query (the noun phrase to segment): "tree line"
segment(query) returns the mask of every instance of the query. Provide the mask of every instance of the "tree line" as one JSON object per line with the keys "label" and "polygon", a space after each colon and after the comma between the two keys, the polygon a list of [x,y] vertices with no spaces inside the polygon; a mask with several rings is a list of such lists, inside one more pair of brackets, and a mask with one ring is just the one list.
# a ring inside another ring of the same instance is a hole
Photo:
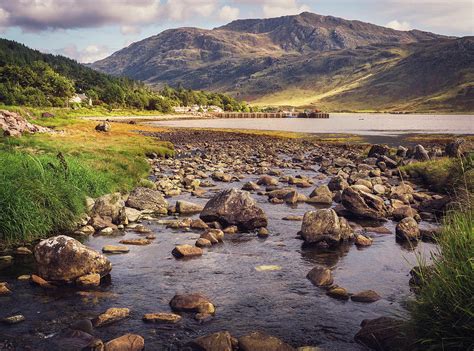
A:
{"label": "tree line", "polygon": [[20,105],[38,107],[62,107],[67,106],[70,99],[77,93],[84,94],[93,101],[93,105],[104,105],[114,108],[124,107],[128,108],[154,110],[164,112],[171,112],[174,106],[215,105],[227,111],[249,111],[247,104],[237,100],[226,94],[185,89],[181,84],[176,89],[166,86],[159,91],[152,90],[143,83],[124,77],[115,77],[98,72],[71,59],[59,55],[45,54],[19,43],[4,39],[0,39],[0,103],[7,105]]}

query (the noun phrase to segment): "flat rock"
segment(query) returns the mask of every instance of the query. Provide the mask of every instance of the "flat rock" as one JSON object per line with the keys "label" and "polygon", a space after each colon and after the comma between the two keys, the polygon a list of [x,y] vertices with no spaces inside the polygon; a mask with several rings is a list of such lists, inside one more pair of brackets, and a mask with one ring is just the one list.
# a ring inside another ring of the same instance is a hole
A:
{"label": "flat rock", "polygon": [[21,315],[16,315],[3,318],[2,321],[5,324],[14,325],[12,324],[17,324],[26,320],[26,319],[23,315],[19,314]]}
{"label": "flat rock", "polygon": [[100,315],[92,321],[94,327],[100,327],[111,324],[126,318],[129,316],[130,312],[131,311],[127,308],[109,308],[106,312]]}
{"label": "flat rock", "polygon": [[345,288],[339,287],[334,287],[330,289],[329,289],[327,293],[327,295],[333,298],[341,300],[348,300],[350,296],[348,292]]}
{"label": "flat rock", "polygon": [[172,251],[173,256],[177,258],[181,258],[190,257],[200,256],[203,254],[203,250],[200,248],[195,246],[187,245],[189,244],[186,244],[182,245],[177,245]]}
{"label": "flat rock", "polygon": [[350,300],[357,302],[370,303],[378,301],[381,297],[375,291],[371,290],[367,290],[352,295]]}
{"label": "flat rock", "polygon": [[102,252],[105,253],[116,254],[127,253],[131,250],[126,246],[114,245],[106,245],[102,248]]}
{"label": "flat rock", "polygon": [[172,313],[148,313],[150,314],[145,314],[143,317],[143,321],[153,323],[173,324],[178,322],[183,318],[179,315]]}
{"label": "flat rock", "polygon": [[151,244],[151,241],[148,239],[142,238],[139,238],[135,239],[125,239],[120,241],[121,244],[130,245],[142,246]]}
{"label": "flat rock", "polygon": [[160,191],[147,188],[143,187],[136,187],[130,194],[127,200],[126,205],[129,207],[134,208],[138,210],[149,210],[154,212],[154,213],[166,215],[168,212],[168,202],[164,198]]}
{"label": "flat rock", "polygon": [[176,203],[176,212],[180,214],[190,214],[202,212],[201,211],[205,208],[201,205],[190,202],[182,200],[178,200]]}
{"label": "flat rock", "polygon": [[76,279],[76,285],[82,287],[96,287],[100,285],[100,281],[101,279],[100,275],[96,273],[92,273],[92,274],[85,275],[80,277]]}

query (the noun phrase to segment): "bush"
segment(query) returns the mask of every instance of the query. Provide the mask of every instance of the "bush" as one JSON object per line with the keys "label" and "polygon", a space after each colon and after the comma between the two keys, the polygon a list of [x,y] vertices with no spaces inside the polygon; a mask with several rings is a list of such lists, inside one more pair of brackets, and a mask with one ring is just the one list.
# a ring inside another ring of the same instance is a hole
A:
{"label": "bush", "polygon": [[444,228],[438,240],[439,250],[432,255],[432,267],[421,262],[421,286],[414,304],[412,314],[412,323],[423,349],[442,350],[472,350],[474,345],[474,213],[470,198],[460,211],[449,213],[444,220]]}
{"label": "bush", "polygon": [[71,159],[65,160],[60,153],[57,158],[50,156],[34,156],[25,152],[9,151],[0,151],[0,211],[2,219],[0,223],[0,239],[10,242],[22,240],[30,240],[72,229],[79,215],[85,211],[85,196],[96,196],[108,192],[112,189],[112,182],[98,172],[86,167]]}

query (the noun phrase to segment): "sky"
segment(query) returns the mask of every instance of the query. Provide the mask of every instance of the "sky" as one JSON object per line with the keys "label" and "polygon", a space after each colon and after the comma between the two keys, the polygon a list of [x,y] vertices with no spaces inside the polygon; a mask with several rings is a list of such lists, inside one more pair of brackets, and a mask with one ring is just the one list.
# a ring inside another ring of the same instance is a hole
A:
{"label": "sky", "polygon": [[286,0],[0,0],[0,37],[14,40],[41,51],[64,55],[85,63],[92,62],[106,57],[118,50],[144,38],[157,34],[166,29],[187,26],[212,29],[236,19],[253,18],[266,18],[297,14],[305,11],[368,22],[401,30],[419,29],[445,35],[460,36],[474,35],[474,0]]}

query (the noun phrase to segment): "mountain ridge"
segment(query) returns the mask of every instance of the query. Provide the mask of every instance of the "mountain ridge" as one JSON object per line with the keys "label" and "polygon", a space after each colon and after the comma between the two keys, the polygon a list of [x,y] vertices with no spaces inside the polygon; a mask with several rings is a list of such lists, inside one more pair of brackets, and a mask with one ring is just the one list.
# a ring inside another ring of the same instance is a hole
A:
{"label": "mountain ridge", "polygon": [[[472,65],[465,63],[473,57],[469,38],[455,38],[417,30],[399,31],[364,22],[305,12],[299,15],[262,19],[237,20],[223,26],[212,29],[204,29],[189,27],[170,29],[135,43],[90,66],[95,69],[114,75],[131,77],[158,87],[168,84],[174,86],[180,84],[193,89],[203,89],[224,92],[261,104],[288,105],[283,93],[293,89],[314,93],[317,98],[300,103],[293,99],[297,106],[314,107],[322,106],[331,110],[351,109],[351,104],[348,100],[351,91],[360,94],[353,99],[358,109],[373,109],[394,110],[403,107],[409,110],[416,109],[419,104],[404,103],[420,98],[419,87],[407,87],[395,74],[385,74],[386,86],[398,87],[403,86],[407,94],[386,94],[382,91],[374,93],[377,97],[382,94],[388,99],[378,98],[373,100],[383,102],[379,107],[359,101],[366,91],[375,92],[369,84],[384,86],[377,78],[385,70],[400,69],[400,64],[407,64],[404,58],[415,55],[408,64],[423,68],[423,60],[436,68],[439,63],[440,71],[455,72],[458,80],[454,81],[448,77],[443,81],[430,79],[438,90],[432,94],[451,96],[467,88],[470,93],[468,81],[472,76]],[[440,50],[454,50],[454,57],[447,61],[436,60],[436,47]],[[457,52],[462,56],[463,67],[457,65],[455,56]],[[361,70],[375,77],[362,80]],[[419,51],[428,50],[432,56],[430,60]],[[460,111],[472,107],[463,100]],[[280,100],[268,98],[282,93]],[[430,75],[435,75],[437,70],[426,69]],[[456,47],[457,40],[464,43],[464,52],[463,45]],[[437,108],[443,108],[442,104],[437,103]],[[416,78],[420,72],[413,72]],[[322,86],[321,82],[326,82],[326,87]],[[340,85],[333,83],[341,81]]]}

